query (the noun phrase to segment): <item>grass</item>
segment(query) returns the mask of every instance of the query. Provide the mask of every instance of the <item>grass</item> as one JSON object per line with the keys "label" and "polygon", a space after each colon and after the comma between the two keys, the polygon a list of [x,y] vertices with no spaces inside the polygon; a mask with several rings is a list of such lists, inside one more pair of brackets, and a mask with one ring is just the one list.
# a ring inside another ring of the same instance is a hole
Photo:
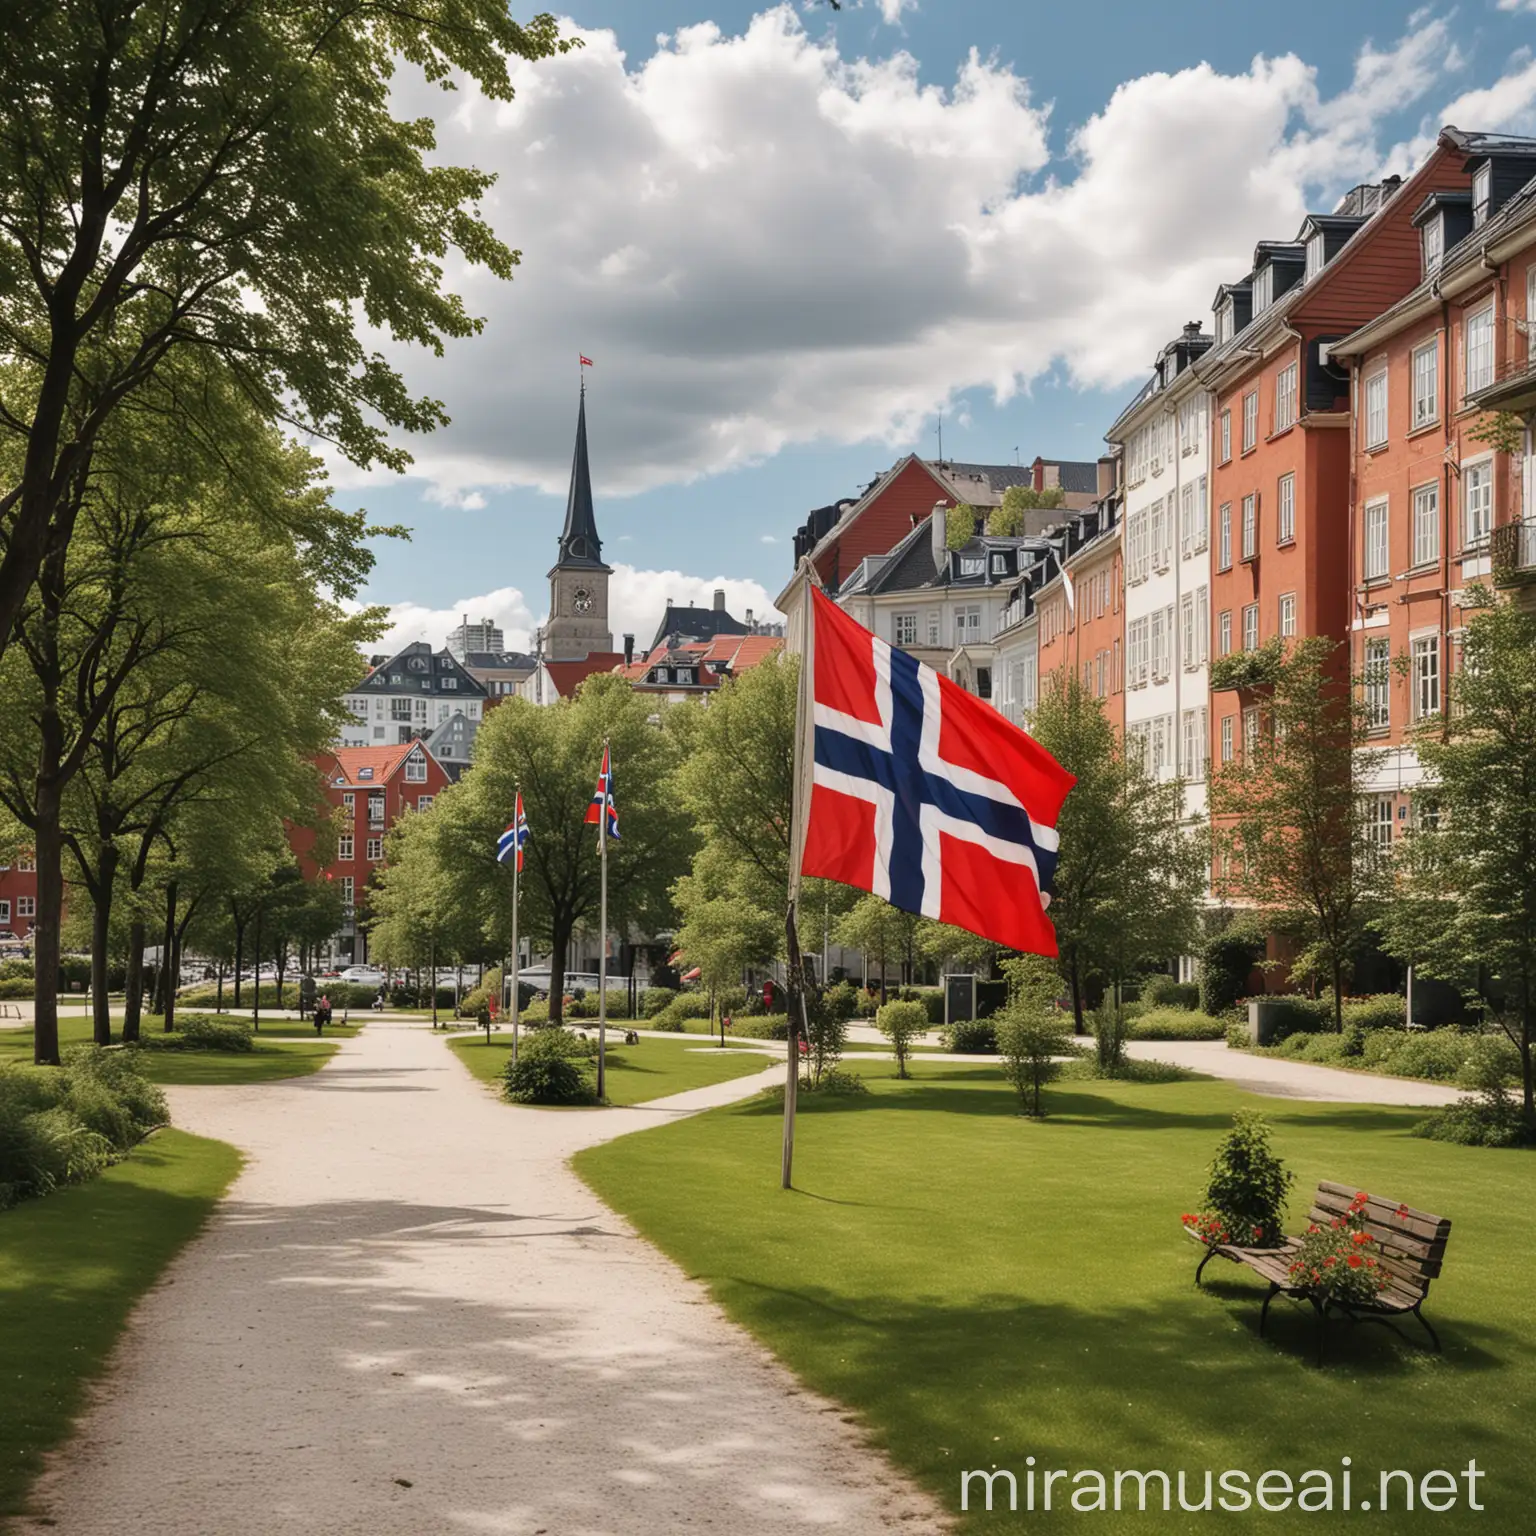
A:
{"label": "grass", "polygon": [[[179,1051],[142,1053],[141,1060],[148,1078],[163,1085],[220,1085],[262,1083],[308,1075],[320,1069],[337,1048],[334,1038],[356,1035],[357,1027],[328,1026],[325,1039],[316,1038],[311,1025],[279,1020],[272,1025],[263,1025],[251,1052]],[[33,1030],[30,1026],[0,1029],[0,1061],[31,1062],[33,1055]],[[71,1015],[60,1020],[60,1046],[87,1043],[93,1038],[90,1019]]]}
{"label": "grass", "polygon": [[0,1213],[0,1465],[0,1520],[23,1512],[26,1494],[46,1452],[64,1439],[83,1404],[86,1386],[100,1374],[133,1305],[199,1228],[239,1167],[239,1154],[226,1144],[171,1130],[160,1132],[96,1180]]}
{"label": "grass", "polygon": [[[778,1189],[781,1114],[753,1100],[585,1150],[574,1160],[578,1172],[813,1387],[852,1409],[876,1442],[958,1514],[961,1469],[1025,1467],[1190,1470],[1197,1500],[1205,1471],[1332,1468],[1351,1455],[1357,1496],[1374,1500],[1379,1470],[1483,1467],[1485,1515],[1439,1515],[1439,1529],[1527,1531],[1536,1484],[1527,1431],[1536,1409],[1536,1346],[1529,1297],[1536,1239],[1523,1192],[1536,1167],[1520,1153],[1474,1150],[1410,1138],[1419,1111],[1255,1098],[1211,1079],[1161,1085],[1069,1081],[1048,1090],[1050,1118],[1027,1122],[994,1067],[919,1062],[914,1081],[896,1083],[889,1063],[855,1062],[874,1090],[866,1097],[801,1101],[794,1193]],[[1453,1219],[1446,1270],[1426,1308],[1446,1343],[1443,1357],[1411,1349],[1380,1328],[1332,1329],[1326,1369],[1313,1367],[1311,1314],[1277,1301],[1266,1340],[1256,1335],[1263,1283],[1222,1262],[1208,1268],[1204,1292],[1191,1285],[1197,1252],[1180,1231],[1179,1213],[1198,1206],[1214,1144],[1242,1104],[1261,1108],[1296,1179],[1295,1224],[1320,1177],[1355,1183]],[[1278,1533],[1313,1529],[1318,1519],[1291,1512],[1218,1517],[1224,1525]],[[1205,1529],[1200,1517],[1157,1512],[1108,1520],[1152,1531]],[[1432,1527],[1438,1519],[1421,1511],[1378,1523],[1397,1531]],[[1059,1508],[1027,1517],[1042,1531],[1077,1527]],[[961,1529],[1023,1528],[972,1510]]]}
{"label": "grass", "polygon": [[[632,1105],[762,1071],[772,1062],[757,1052],[703,1049],[686,1035],[677,1038],[643,1037],[638,1045],[614,1047],[611,1035],[605,1058],[607,1102],[615,1107]],[[477,1079],[498,1087],[511,1051],[510,1033],[504,1031],[487,1045],[483,1034],[452,1037],[449,1045]]]}

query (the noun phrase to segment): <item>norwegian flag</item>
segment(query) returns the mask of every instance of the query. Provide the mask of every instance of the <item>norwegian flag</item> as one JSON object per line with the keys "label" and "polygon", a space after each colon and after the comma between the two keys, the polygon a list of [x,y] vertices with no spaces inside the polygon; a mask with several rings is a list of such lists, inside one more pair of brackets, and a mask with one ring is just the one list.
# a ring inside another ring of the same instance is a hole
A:
{"label": "norwegian flag", "polygon": [[863,628],[813,585],[803,665],[811,668],[815,719],[800,721],[800,731],[813,733],[811,782],[800,872],[875,893],[900,909],[960,927],[1015,950],[1055,956],[1055,931],[1045,914],[1057,858],[1055,822],[1075,779],[1038,744],[987,704]]}
{"label": "norwegian flag", "polygon": [[520,790],[516,795],[514,820],[498,838],[497,851],[497,861],[504,864],[516,852],[516,868],[520,873],[524,866],[524,848],[529,836],[529,828],[524,812]]}
{"label": "norwegian flag", "polygon": [[599,824],[606,808],[607,821],[606,828],[606,838],[616,841],[620,839],[617,814],[613,796],[613,785],[609,749],[605,744],[598,785],[586,812],[585,821],[589,824]]}

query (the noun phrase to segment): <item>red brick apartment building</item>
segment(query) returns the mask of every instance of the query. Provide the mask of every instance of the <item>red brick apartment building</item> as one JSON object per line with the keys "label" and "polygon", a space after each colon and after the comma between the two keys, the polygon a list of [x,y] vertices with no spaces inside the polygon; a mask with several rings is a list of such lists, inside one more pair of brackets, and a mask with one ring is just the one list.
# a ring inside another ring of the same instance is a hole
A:
{"label": "red brick apartment building", "polygon": [[[1530,427],[1536,407],[1536,141],[1445,131],[1441,151],[1462,177],[1458,186],[1426,191],[1409,210],[1418,240],[1417,283],[1405,297],[1331,348],[1332,359],[1350,370],[1353,409],[1351,502],[1348,535],[1351,663],[1362,687],[1374,745],[1386,749],[1374,786],[1377,841],[1389,843],[1410,814],[1409,794],[1422,778],[1412,735],[1447,712],[1459,667],[1459,641],[1473,584],[1516,590],[1528,600],[1536,589],[1536,528]],[[1476,436],[1498,411],[1524,420],[1519,452],[1509,453]]]}
{"label": "red brick apartment building", "polygon": [[372,874],[384,864],[384,836],[407,811],[425,811],[450,782],[448,774],[420,740],[391,746],[371,747],[341,747],[320,755],[317,762],[324,779],[326,800],[341,813],[336,862],[319,869],[310,858],[316,837],[308,828],[294,828],[289,838],[305,879],[328,878],[339,881],[345,908],[340,938],[340,950],[356,961],[366,957],[366,935],[357,922],[366,905],[366,890]]}
{"label": "red brick apartment building", "polygon": [[22,851],[10,856],[8,860],[0,863],[0,958],[7,949],[14,952],[24,945],[29,947],[37,909],[37,878],[35,861],[29,852]]}
{"label": "red brick apartment building", "polygon": [[[1414,217],[1427,198],[1470,192],[1469,152],[1479,137],[1447,129],[1424,165],[1405,184],[1396,178],[1352,190],[1331,214],[1310,215],[1293,241],[1260,243],[1249,275],[1219,290],[1215,304],[1217,344],[1197,366],[1212,390],[1212,658],[1259,646],[1275,636],[1329,635],[1343,641],[1350,630],[1351,416],[1350,372],[1331,350],[1343,337],[1371,321],[1415,288],[1421,278],[1420,233]],[[1259,726],[1257,699],[1246,691],[1212,689],[1210,753],[1214,766],[1231,761]]]}

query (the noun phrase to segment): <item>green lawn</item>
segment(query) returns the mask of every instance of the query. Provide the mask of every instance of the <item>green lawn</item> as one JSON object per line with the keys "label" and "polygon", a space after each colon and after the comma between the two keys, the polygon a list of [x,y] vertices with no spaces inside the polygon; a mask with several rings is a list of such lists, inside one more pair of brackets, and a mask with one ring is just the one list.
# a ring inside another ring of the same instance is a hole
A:
{"label": "green lawn", "polygon": [[134,1303],[153,1284],[171,1258],[196,1233],[239,1167],[239,1153],[226,1144],[171,1130],[158,1133],[98,1179],[0,1213],[0,1447],[0,1521],[22,1512],[26,1493],[44,1454],[67,1435],[88,1383],[100,1373]]}
{"label": "green lawn", "polygon": [[[1468,1149],[1409,1138],[1419,1111],[1258,1099],[1208,1079],[1159,1086],[1072,1081],[1051,1089],[1048,1121],[1024,1121],[993,1067],[919,1063],[915,1081],[896,1083],[886,1063],[860,1062],[871,1096],[820,1102],[802,1095],[793,1193],[778,1189],[781,1111],[757,1099],[581,1152],[576,1170],[817,1390],[853,1409],[878,1443],[958,1513],[961,1469],[1012,1468],[1023,1484],[1029,1455],[1040,1469],[1188,1469],[1197,1502],[1205,1470],[1340,1469],[1340,1456],[1353,1458],[1355,1498],[1375,1500],[1378,1471],[1483,1468],[1484,1514],[1395,1514],[1381,1529],[1529,1531],[1536,1484],[1528,1430],[1536,1411],[1536,1340],[1530,1296],[1536,1241],[1525,1192],[1536,1166],[1522,1153]],[[1179,1214],[1198,1205],[1212,1148],[1240,1104],[1261,1107],[1296,1178],[1295,1221],[1320,1177],[1355,1183],[1453,1219],[1446,1269],[1426,1308],[1446,1343],[1443,1358],[1409,1348],[1378,1327],[1332,1330],[1326,1369],[1311,1365],[1311,1315],[1277,1300],[1266,1340],[1256,1335],[1263,1284],[1218,1261],[1194,1289],[1195,1250],[1180,1231]],[[1212,1514],[1063,1514],[1060,1482],[1054,1513],[985,1516],[973,1508],[964,1529],[1210,1529]],[[1294,1508],[1288,1513],[1215,1514],[1218,1524],[1283,1533],[1317,1528]]]}
{"label": "green lawn", "polygon": [[[760,1053],[727,1049],[712,1050],[687,1036],[674,1038],[643,1036],[637,1046],[614,1045],[611,1033],[606,1054],[606,1087],[608,1102],[615,1106],[632,1105],[762,1071],[773,1063]],[[487,1045],[483,1034],[458,1036],[449,1040],[452,1049],[478,1079],[497,1085],[510,1055],[511,1033],[502,1031]],[[623,1039],[621,1025],[617,1039]]]}
{"label": "green lawn", "polygon": [[[277,1020],[272,1026],[263,1025],[251,1052],[182,1051],[174,1052],[142,1052],[140,1059],[150,1080],[167,1085],[216,1085],[258,1083],[307,1075],[318,1070],[338,1048],[333,1038],[356,1035],[356,1027],[329,1027],[324,1039],[316,1039],[312,1026]],[[0,1029],[0,1061],[31,1062],[33,1054],[33,1030],[28,1027]],[[74,1016],[60,1019],[61,1045],[88,1043],[92,1037],[90,1020]]]}

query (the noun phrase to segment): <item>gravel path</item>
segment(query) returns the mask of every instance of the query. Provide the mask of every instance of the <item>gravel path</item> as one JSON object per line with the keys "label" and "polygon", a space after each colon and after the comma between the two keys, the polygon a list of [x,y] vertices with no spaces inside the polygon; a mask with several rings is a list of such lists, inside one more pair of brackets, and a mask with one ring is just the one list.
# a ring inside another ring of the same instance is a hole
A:
{"label": "gravel path", "polygon": [[215,1219],[137,1310],[106,1388],[36,1490],[42,1519],[20,1527],[86,1536],[153,1531],[159,1536],[439,1536],[453,1532],[563,1535],[943,1531],[945,1515],[867,1446],[834,1406],[812,1396],[581,1184],[565,1165],[576,1149],[756,1090],[767,1076],[738,1079],[646,1106],[596,1113],[520,1110],[496,1103],[428,1031],[377,1020],[313,1077],[248,1088],[172,1089],[176,1123],[244,1148],[249,1163]]}

